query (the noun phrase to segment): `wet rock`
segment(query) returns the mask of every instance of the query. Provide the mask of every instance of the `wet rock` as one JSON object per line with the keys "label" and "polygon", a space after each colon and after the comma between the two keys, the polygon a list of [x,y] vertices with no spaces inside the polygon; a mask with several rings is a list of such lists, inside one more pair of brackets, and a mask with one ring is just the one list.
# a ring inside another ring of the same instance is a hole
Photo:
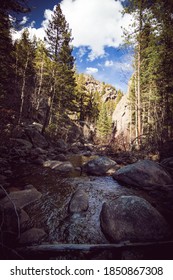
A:
{"label": "wet rock", "polygon": [[113,178],[119,182],[132,186],[133,186],[141,188],[146,188],[154,186],[163,186],[173,184],[171,177],[165,169],[157,163],[150,160],[142,160],[132,164],[131,164],[119,169],[116,173],[113,174]]}
{"label": "wet rock", "polygon": [[116,162],[112,160],[107,157],[103,156],[101,156],[89,161],[85,164],[83,166],[83,171],[84,171],[89,174],[94,175],[105,175],[108,170],[116,165]]}
{"label": "wet rock", "polygon": [[12,192],[6,197],[0,200],[0,206],[4,207],[5,208],[14,208],[14,205],[12,204],[15,204],[16,208],[22,208],[41,198],[42,194],[39,192],[34,188],[32,189],[24,190],[20,191],[16,191]]}
{"label": "wet rock", "polygon": [[102,230],[105,235],[110,241],[116,242],[127,241],[138,242],[154,241],[166,239],[170,237],[169,228],[167,223],[161,214],[148,202],[144,199],[137,196],[120,196],[120,197],[110,202],[103,204],[100,216],[100,221]]}
{"label": "wet rock", "polygon": [[37,244],[41,242],[46,236],[46,234],[44,230],[42,229],[37,228],[34,228],[30,229],[21,234],[21,236],[19,242],[22,245],[28,245]]}
{"label": "wet rock", "polygon": [[69,204],[69,212],[72,213],[77,213],[82,212],[87,210],[89,205],[88,199],[88,195],[82,190],[77,190],[73,195]]}

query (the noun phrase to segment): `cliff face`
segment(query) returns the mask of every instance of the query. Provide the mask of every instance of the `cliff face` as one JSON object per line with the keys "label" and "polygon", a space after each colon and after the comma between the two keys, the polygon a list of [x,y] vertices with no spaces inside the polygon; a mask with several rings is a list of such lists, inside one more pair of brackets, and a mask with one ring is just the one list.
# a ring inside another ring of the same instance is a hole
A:
{"label": "cliff face", "polygon": [[116,133],[116,137],[120,135],[124,135],[123,136],[128,138],[130,133],[129,129],[130,123],[130,114],[129,99],[129,95],[130,91],[131,81],[130,81],[128,86],[128,90],[126,94],[122,97],[120,101],[117,105],[115,110],[113,113],[112,117],[112,121],[115,123],[117,131]]}
{"label": "cliff face", "polygon": [[111,85],[106,84],[95,79],[94,78],[93,76],[87,75],[86,74],[84,75],[85,79],[85,85],[86,89],[90,92],[97,92],[101,94],[102,96],[102,101],[105,102],[109,100],[110,99],[116,99],[117,95],[117,90]]}
{"label": "cliff face", "polygon": [[129,124],[129,120],[130,114],[128,106],[128,94],[125,94],[117,105],[115,110],[112,116],[112,120],[116,125],[117,131],[116,135],[118,135],[122,133],[125,134],[127,134]]}

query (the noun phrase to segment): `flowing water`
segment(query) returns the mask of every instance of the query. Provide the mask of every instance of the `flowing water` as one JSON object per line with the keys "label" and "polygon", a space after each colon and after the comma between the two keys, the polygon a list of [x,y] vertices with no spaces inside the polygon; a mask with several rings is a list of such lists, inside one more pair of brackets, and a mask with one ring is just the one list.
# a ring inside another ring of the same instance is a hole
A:
{"label": "flowing water", "polygon": [[[13,182],[12,187],[22,188],[30,183],[39,191],[42,193],[42,198],[36,202],[30,205],[25,208],[31,219],[28,227],[33,227],[44,228],[47,233],[47,242],[51,243],[55,242],[66,243],[86,243],[91,244],[106,243],[108,242],[102,232],[100,226],[100,219],[99,217],[103,202],[109,201],[122,194],[132,194],[132,191],[121,186],[110,176],[97,177],[93,176],[86,176],[86,174],[80,175],[80,169],[77,171],[65,176],[61,176],[54,170],[39,166],[28,164],[29,165],[24,164],[16,168],[16,177]],[[88,194],[89,200],[89,207],[87,211],[81,213],[71,214],[68,211],[69,202],[73,193],[78,189],[82,189]],[[75,167],[80,167],[85,162],[91,158],[79,156],[74,156],[69,158]]]}

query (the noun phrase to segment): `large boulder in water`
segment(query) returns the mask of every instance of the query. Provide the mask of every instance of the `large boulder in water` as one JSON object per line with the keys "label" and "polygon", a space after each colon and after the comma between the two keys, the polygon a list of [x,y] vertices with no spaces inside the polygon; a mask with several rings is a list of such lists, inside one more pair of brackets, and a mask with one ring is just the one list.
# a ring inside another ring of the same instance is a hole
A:
{"label": "large boulder in water", "polygon": [[69,206],[69,212],[72,213],[77,213],[82,212],[87,210],[89,205],[88,199],[88,195],[82,190],[78,189],[73,195],[70,201]]}
{"label": "large boulder in water", "polygon": [[82,168],[84,172],[85,172],[92,175],[105,175],[108,170],[116,165],[116,162],[112,160],[105,156],[101,156],[89,161],[85,164],[84,164]]}
{"label": "large boulder in water", "polygon": [[120,169],[115,173],[113,174],[113,178],[119,182],[132,186],[144,188],[147,188],[153,186],[163,186],[173,184],[172,178],[171,177],[168,173],[162,166],[155,162],[150,160],[142,160],[132,164],[128,165]]}
{"label": "large boulder in water", "polygon": [[100,216],[101,227],[103,232],[108,239],[113,242],[129,241],[136,242],[154,241],[161,240],[169,238],[169,228],[165,220],[161,214],[148,202],[144,199],[137,196],[122,196],[108,203],[103,204]]}

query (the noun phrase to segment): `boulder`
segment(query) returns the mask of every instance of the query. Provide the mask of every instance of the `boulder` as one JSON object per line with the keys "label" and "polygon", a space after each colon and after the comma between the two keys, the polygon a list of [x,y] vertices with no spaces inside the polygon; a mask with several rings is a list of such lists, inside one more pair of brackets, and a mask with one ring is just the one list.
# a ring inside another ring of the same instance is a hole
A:
{"label": "boulder", "polygon": [[32,228],[28,230],[21,234],[21,236],[19,242],[22,245],[28,245],[37,244],[41,242],[46,236],[46,234],[44,230],[42,229],[36,228]]}
{"label": "boulder", "polygon": [[100,216],[100,221],[102,230],[105,235],[109,240],[114,242],[129,241],[135,242],[156,241],[161,240],[168,239],[170,235],[169,230],[168,224],[160,213],[148,202],[144,199],[137,196],[121,196],[108,203],[103,204]]}
{"label": "boulder", "polygon": [[14,211],[14,207],[8,207],[2,208],[4,207],[0,206],[0,219],[2,222],[1,228],[2,232],[9,233],[13,234],[13,235],[17,236],[18,232],[20,229],[20,223],[19,225],[20,220],[20,216],[21,212],[19,208],[16,208]]}
{"label": "boulder", "polygon": [[61,172],[72,172],[74,169],[73,164],[72,166],[71,162],[67,161],[64,162],[52,160],[48,160],[44,162],[43,165],[45,167],[49,167],[54,170]]}
{"label": "boulder", "polygon": [[149,188],[153,186],[163,186],[173,184],[172,178],[162,166],[155,162],[150,160],[142,160],[132,164],[131,164],[119,169],[117,172],[113,174],[113,178],[119,182],[132,186],[143,188]]}
{"label": "boulder", "polygon": [[21,208],[20,217],[20,225],[21,231],[25,231],[27,229],[27,225],[30,220],[30,218],[28,214],[22,209]]}
{"label": "boulder", "polygon": [[58,139],[56,142],[56,151],[60,152],[64,152],[67,151],[68,147],[64,140],[62,139]]}
{"label": "boulder", "polygon": [[173,179],[173,157],[168,157],[170,158],[167,158],[161,161],[160,165],[161,164],[162,167],[163,165],[164,169],[166,169]]}
{"label": "boulder", "polygon": [[103,156],[101,156],[89,161],[82,166],[83,171],[89,174],[94,175],[105,175],[108,170],[116,165],[116,162],[112,160],[107,157]]}
{"label": "boulder", "polygon": [[12,192],[7,196],[4,198],[0,200],[0,207],[1,205],[4,209],[7,208],[11,208],[13,209],[15,204],[16,209],[17,208],[19,208],[21,209],[26,206],[37,200],[41,198],[42,194],[39,192],[34,188],[30,189],[20,191],[16,191]]}
{"label": "boulder", "polygon": [[44,136],[35,128],[33,127],[27,127],[25,130],[26,135],[29,140],[33,145],[35,147],[39,147],[43,149],[48,147],[48,143]]}
{"label": "boulder", "polygon": [[88,209],[89,202],[88,201],[88,195],[82,190],[77,190],[73,195],[70,201],[69,206],[69,212],[72,213],[77,213],[85,211]]}
{"label": "boulder", "polygon": [[11,138],[10,140],[11,142],[15,147],[20,146],[21,149],[31,149],[32,147],[32,143],[24,139],[15,138]]}

